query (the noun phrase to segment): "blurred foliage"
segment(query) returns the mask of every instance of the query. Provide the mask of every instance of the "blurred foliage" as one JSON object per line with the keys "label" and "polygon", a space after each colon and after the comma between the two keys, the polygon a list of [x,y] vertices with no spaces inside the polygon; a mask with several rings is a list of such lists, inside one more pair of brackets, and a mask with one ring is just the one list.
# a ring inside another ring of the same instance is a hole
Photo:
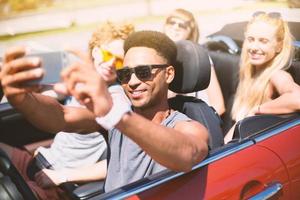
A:
{"label": "blurred foliage", "polygon": [[257,1],[266,2],[283,2],[287,3],[290,8],[300,8],[300,0],[259,0]]}
{"label": "blurred foliage", "polygon": [[116,3],[121,3],[133,1],[133,0],[0,0],[0,17],[7,16],[13,16],[16,14],[18,14],[26,12],[44,12],[53,9],[57,10],[60,9],[64,9],[89,7],[97,5],[102,5]]}
{"label": "blurred foliage", "polygon": [[27,10],[33,10],[42,7],[47,7],[52,5],[54,1],[55,0],[0,0],[0,12],[2,13],[6,13],[19,12]]}
{"label": "blurred foliage", "polygon": [[290,8],[300,8],[300,0],[288,0],[288,4]]}

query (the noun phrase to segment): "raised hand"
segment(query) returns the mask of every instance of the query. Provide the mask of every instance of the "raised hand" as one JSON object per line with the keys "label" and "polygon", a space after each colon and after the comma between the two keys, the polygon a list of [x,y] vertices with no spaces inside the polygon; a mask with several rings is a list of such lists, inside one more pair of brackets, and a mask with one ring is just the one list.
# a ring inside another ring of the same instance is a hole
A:
{"label": "raised hand", "polygon": [[63,82],[54,86],[54,88],[57,92],[61,92],[66,93],[75,97],[80,103],[84,105],[98,116],[102,116],[106,114],[111,109],[112,105],[112,100],[110,95],[107,89],[107,83],[102,77],[96,70],[94,66],[92,61],[84,54],[78,51],[73,50],[72,52],[82,60],[75,63],[68,67],[62,71],[61,75]]}
{"label": "raised hand", "polygon": [[16,105],[22,102],[26,94],[33,91],[39,91],[41,88],[37,85],[31,85],[25,84],[29,81],[39,79],[43,76],[43,70],[44,69],[40,68],[41,62],[39,58],[35,57],[28,58],[24,56],[26,52],[26,47],[14,47],[9,49],[5,53],[3,63],[0,75],[0,78],[3,89],[5,95],[11,103]]}

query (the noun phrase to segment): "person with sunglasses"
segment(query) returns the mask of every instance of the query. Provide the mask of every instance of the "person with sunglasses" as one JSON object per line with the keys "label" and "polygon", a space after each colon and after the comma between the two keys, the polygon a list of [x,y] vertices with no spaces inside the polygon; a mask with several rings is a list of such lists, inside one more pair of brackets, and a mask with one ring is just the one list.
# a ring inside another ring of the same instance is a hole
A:
{"label": "person with sunglasses", "polygon": [[[198,43],[199,41],[199,29],[198,24],[195,18],[192,13],[184,9],[176,9],[170,13],[168,17],[166,18],[163,31],[168,36],[175,42],[182,40],[189,40]],[[225,112],[225,105],[223,96],[219,82],[216,75],[212,60],[210,58],[211,66],[211,74],[210,83],[207,89],[193,93],[186,94],[190,96],[194,96],[203,100],[207,103],[213,107],[220,116]],[[169,91],[169,97],[176,95]]]}
{"label": "person with sunglasses", "polygon": [[[300,107],[300,89],[299,85],[295,83],[291,75],[286,70],[290,67],[294,49],[292,44],[293,38],[290,32],[287,22],[284,21],[279,13],[274,13],[256,12],[248,23],[246,28],[244,41],[241,55],[240,72],[240,76],[239,83],[235,97],[232,110],[232,118],[236,122],[246,117],[259,114],[284,114],[299,111]],[[234,126],[225,136],[225,143],[229,142],[233,137]]]}
{"label": "person with sunglasses", "polygon": [[164,33],[170,37],[173,41],[186,40],[190,40],[194,42],[198,42],[199,38],[199,31],[198,24],[192,13],[184,9],[175,9],[167,16],[164,25]]}
{"label": "person with sunglasses", "polygon": [[[96,71],[91,60],[82,57],[82,61],[75,63],[68,67],[61,73],[63,82],[55,86],[56,91],[67,92],[74,97],[87,108],[72,108],[61,105],[48,98],[31,92],[35,87],[27,88],[14,84],[39,77],[33,69],[40,65],[30,58],[14,63],[19,51],[15,50],[6,53],[4,67],[1,75],[4,80],[3,85],[4,91],[10,102],[14,106],[32,123],[40,128],[54,133],[59,130],[76,131],[82,134],[101,130],[103,134],[107,129],[110,151],[110,156],[105,184],[105,191],[107,192],[165,169],[176,171],[189,171],[197,163],[206,157],[208,153],[208,131],[203,125],[190,119],[185,115],[169,108],[167,95],[168,86],[173,79],[175,71],[173,66],[176,61],[177,50],[175,43],[164,34],[156,31],[140,31],[131,34],[125,41],[124,47],[125,55],[123,63],[125,67],[117,71],[118,77],[126,94],[131,102],[132,106],[125,103],[122,98],[114,98],[118,95]],[[16,72],[13,80],[9,78],[12,72],[11,67],[26,70],[26,78]],[[42,114],[47,111],[47,117]]]}
{"label": "person with sunglasses", "polygon": [[[6,151],[14,164],[21,173],[27,182],[39,199],[63,199],[67,198],[61,190],[57,186],[66,182],[78,182],[82,183],[105,179],[106,175],[106,171],[107,165],[105,153],[107,147],[104,138],[100,132],[94,132],[86,134],[80,134],[76,132],[69,133],[67,132],[58,132],[55,136],[53,141],[50,147],[38,147],[34,156],[25,151],[0,143],[0,148]],[[85,55],[81,53],[82,56],[91,58],[97,71],[110,86],[116,81],[115,68],[122,66],[124,53],[123,48],[123,44],[128,35],[134,31],[134,26],[129,23],[118,23],[106,22],[101,24],[93,34],[89,42],[89,55]],[[77,102],[77,100],[71,96],[67,100],[66,106],[69,107],[79,108],[84,107]],[[120,85],[117,93],[127,98]],[[46,168],[41,169],[36,165],[43,164]],[[45,163],[36,163],[43,159]],[[114,86],[116,91],[117,86]]]}

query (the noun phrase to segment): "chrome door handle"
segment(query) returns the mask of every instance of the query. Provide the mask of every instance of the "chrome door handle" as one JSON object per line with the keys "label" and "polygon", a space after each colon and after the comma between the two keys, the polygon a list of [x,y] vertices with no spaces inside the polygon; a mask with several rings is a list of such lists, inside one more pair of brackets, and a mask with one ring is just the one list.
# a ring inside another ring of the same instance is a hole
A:
{"label": "chrome door handle", "polygon": [[275,182],[277,183],[273,183],[269,185],[261,192],[249,198],[249,200],[267,200],[279,193],[282,188],[283,187],[281,183]]}

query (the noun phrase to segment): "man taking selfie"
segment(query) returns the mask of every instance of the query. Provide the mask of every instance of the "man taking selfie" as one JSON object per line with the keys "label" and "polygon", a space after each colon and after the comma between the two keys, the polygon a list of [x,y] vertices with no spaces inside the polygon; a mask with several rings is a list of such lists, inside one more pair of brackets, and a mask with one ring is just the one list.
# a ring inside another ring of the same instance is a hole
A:
{"label": "man taking selfie", "polygon": [[38,71],[40,63],[35,59],[19,59],[25,52],[21,49],[8,50],[5,56],[4,69],[1,73],[2,83],[5,93],[10,103],[14,106],[33,124],[43,130],[55,133],[61,130],[79,132],[83,134],[103,129],[108,130],[108,140],[111,151],[105,186],[106,192],[148,176],[167,168],[174,171],[189,171],[196,164],[206,157],[208,150],[208,133],[206,128],[199,123],[190,119],[185,115],[169,108],[167,96],[168,86],[174,78],[174,64],[176,60],[176,44],[162,33],[154,31],[141,31],[131,34],[126,40],[124,45],[125,55],[123,68],[116,71],[118,79],[131,102],[132,108],[121,98],[111,98],[114,93],[112,88],[109,92],[107,83],[95,71],[92,62],[87,59],[81,62],[75,63],[67,68],[62,73],[63,83],[55,86],[57,90],[66,92],[75,98],[87,108],[68,108],[60,104],[54,99],[35,93],[36,87],[25,87],[22,83],[32,79],[36,79],[42,77],[42,72]]}

